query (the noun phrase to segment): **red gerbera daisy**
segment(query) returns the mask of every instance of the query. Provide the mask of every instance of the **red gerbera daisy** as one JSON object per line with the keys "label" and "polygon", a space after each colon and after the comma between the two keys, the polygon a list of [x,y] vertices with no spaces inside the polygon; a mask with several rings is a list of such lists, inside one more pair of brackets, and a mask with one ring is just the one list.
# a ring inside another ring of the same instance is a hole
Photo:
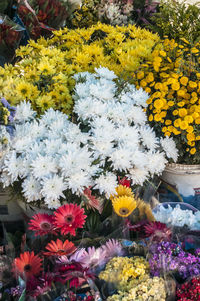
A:
{"label": "red gerbera daisy", "polygon": [[14,270],[16,273],[21,275],[22,277],[29,278],[33,276],[38,275],[42,270],[42,260],[38,255],[34,255],[34,254],[33,250],[32,252],[25,252],[20,254],[20,257],[14,259]]}
{"label": "red gerbera daisy", "polygon": [[60,240],[58,238],[56,242],[52,240],[51,242],[47,244],[46,249],[49,251],[47,252],[42,253],[47,256],[58,256],[69,255],[73,253],[76,249],[75,245],[67,240],[64,241],[66,242],[63,242]]}
{"label": "red gerbera daisy", "polygon": [[50,233],[52,234],[56,234],[56,229],[53,223],[53,217],[52,215],[44,214],[38,213],[40,214],[35,214],[31,220],[30,219],[29,226],[29,230],[31,230],[35,232],[35,236],[41,235],[39,236],[45,235]]}
{"label": "red gerbera daisy", "polygon": [[166,240],[170,240],[172,234],[171,229],[170,229],[164,224],[160,222],[154,221],[156,222],[149,222],[148,224],[144,225],[144,230],[147,237],[151,237],[154,240],[159,241]]}
{"label": "red gerbera daisy", "polygon": [[83,228],[83,226],[85,222],[86,215],[84,215],[84,209],[79,206],[75,204],[75,205],[71,203],[62,206],[55,211],[54,225],[58,228],[61,229],[61,234],[65,235],[69,233],[74,236],[76,235],[75,230],[78,228]]}

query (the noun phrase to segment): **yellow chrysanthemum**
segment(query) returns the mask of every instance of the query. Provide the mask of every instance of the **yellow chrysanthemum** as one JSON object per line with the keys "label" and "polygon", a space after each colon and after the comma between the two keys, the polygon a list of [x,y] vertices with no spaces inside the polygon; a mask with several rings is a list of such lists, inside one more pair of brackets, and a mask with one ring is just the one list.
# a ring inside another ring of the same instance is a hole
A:
{"label": "yellow chrysanthemum", "polygon": [[15,89],[19,96],[20,97],[23,99],[30,98],[32,91],[31,86],[32,85],[27,82],[23,81],[21,82],[16,85],[16,89]]}
{"label": "yellow chrysanthemum", "polygon": [[137,202],[136,201],[133,197],[125,196],[119,196],[121,197],[114,198],[112,202],[113,208],[116,214],[122,217],[128,217],[133,211],[137,206]]}

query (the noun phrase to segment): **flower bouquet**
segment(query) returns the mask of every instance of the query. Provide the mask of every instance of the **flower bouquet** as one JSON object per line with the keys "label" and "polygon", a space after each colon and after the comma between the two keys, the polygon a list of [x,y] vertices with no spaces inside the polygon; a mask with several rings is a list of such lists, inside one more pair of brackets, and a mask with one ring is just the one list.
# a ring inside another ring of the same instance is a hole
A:
{"label": "flower bouquet", "polygon": [[[114,199],[118,183],[117,179],[125,176],[130,180],[133,187],[140,186],[149,178],[163,171],[168,157],[176,160],[177,152],[172,138],[165,138],[159,139],[148,125],[146,115],[144,111],[148,96],[142,89],[136,90],[134,85],[130,85],[118,79],[114,73],[105,68],[98,68],[95,74],[81,73],[75,76],[76,83],[74,98],[75,103],[72,123],[64,113],[50,109],[40,118],[36,118],[36,112],[32,110],[29,103],[23,102],[17,108],[15,118],[15,129],[10,148],[1,161],[1,181],[5,187],[11,185],[21,194],[27,203],[34,202],[38,204],[44,204],[49,208],[58,208],[62,202],[66,202],[73,195],[75,202],[89,202],[90,207],[92,198],[98,206],[112,195]],[[132,192],[123,192],[117,191],[119,197],[112,203],[117,207],[121,202],[130,203],[132,208],[136,207]],[[120,214],[126,216],[126,210]]]}
{"label": "flower bouquet", "polygon": [[[12,271],[15,277],[10,284],[8,289],[4,288],[0,290],[7,296],[7,300],[21,300],[20,296],[27,300],[33,300],[34,298],[38,300],[57,300],[56,298],[61,296],[59,300],[63,299],[68,300],[83,300],[80,296],[76,298],[76,294],[80,293],[82,287],[82,296],[86,290],[85,300],[96,300],[95,297],[100,296],[97,287],[93,281],[98,273],[113,256],[121,256],[123,253],[123,248],[119,241],[113,239],[108,241],[97,248],[93,246],[85,249],[82,244],[78,249],[74,243],[65,238],[68,236],[72,240],[79,228],[83,227],[85,222],[86,216],[83,209],[71,203],[58,208],[52,215],[44,214],[37,214],[29,221],[29,230],[34,232],[35,239],[28,231],[25,241],[21,245],[21,254],[15,258],[12,264]],[[87,292],[89,285],[90,293]],[[24,251],[28,248],[30,251]]]}

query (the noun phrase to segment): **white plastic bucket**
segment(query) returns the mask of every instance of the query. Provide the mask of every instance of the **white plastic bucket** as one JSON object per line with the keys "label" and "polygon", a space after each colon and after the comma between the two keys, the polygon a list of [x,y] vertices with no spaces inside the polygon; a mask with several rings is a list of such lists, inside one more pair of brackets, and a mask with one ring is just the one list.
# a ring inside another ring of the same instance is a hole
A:
{"label": "white plastic bucket", "polygon": [[185,197],[200,195],[200,165],[192,165],[176,164],[172,163],[172,164],[167,165],[161,177],[162,180],[171,185],[175,187],[180,194]]}

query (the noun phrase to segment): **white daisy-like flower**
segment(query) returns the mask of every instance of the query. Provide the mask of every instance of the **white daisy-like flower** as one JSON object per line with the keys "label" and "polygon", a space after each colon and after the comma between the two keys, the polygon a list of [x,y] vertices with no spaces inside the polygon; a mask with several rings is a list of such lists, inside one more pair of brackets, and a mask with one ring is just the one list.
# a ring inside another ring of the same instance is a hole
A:
{"label": "white daisy-like flower", "polygon": [[114,72],[105,67],[101,67],[101,65],[99,68],[95,68],[95,72],[96,72],[98,76],[106,78],[106,79],[111,80],[116,79],[117,77]]}
{"label": "white daisy-like flower", "polygon": [[131,149],[123,148],[122,147],[114,149],[112,153],[110,154],[108,162],[109,161],[113,162],[110,164],[112,165],[114,170],[125,171],[130,168],[131,168],[131,159],[133,155],[133,153]]}
{"label": "white daisy-like flower", "polygon": [[146,153],[145,152],[138,149],[137,149],[133,151],[135,152],[134,153],[131,159],[133,164],[133,166],[134,166],[139,169],[145,169],[145,167],[148,163],[148,157]]}
{"label": "white daisy-like flower", "polygon": [[23,194],[27,201],[28,202],[36,201],[42,199],[41,188],[40,182],[37,180],[32,176],[28,177],[22,182],[22,190]]}
{"label": "white daisy-like flower", "polygon": [[50,201],[59,200],[61,196],[63,198],[65,197],[63,193],[67,188],[67,186],[63,178],[57,175],[54,175],[48,178],[44,178],[41,182],[42,187],[41,191],[42,195],[45,199],[45,203],[47,203]]}
{"label": "white daisy-like flower", "polygon": [[106,172],[106,173],[104,176],[103,174],[98,177],[95,181],[94,180],[95,184],[94,188],[99,190],[101,194],[104,193],[110,196],[110,195],[115,193],[115,190],[118,184],[116,175],[110,172]]}
{"label": "white daisy-like flower", "polygon": [[139,131],[142,139],[143,144],[150,150],[152,151],[159,146],[159,140],[156,136],[154,131],[153,130],[153,129],[148,126],[143,126],[145,127],[141,127]]}
{"label": "white daisy-like flower", "polygon": [[55,199],[50,200],[44,199],[45,204],[46,204],[49,209],[56,209],[60,207],[61,205],[60,201],[58,200],[53,200]]}
{"label": "white daisy-like flower", "polygon": [[1,172],[0,180],[3,185],[3,188],[10,186],[13,182],[13,180],[11,176],[12,175],[9,175],[6,171],[2,171],[4,172]]}
{"label": "white daisy-like flower", "polygon": [[34,161],[33,161],[31,165],[32,173],[36,179],[41,179],[48,176],[52,173],[56,173],[57,171],[57,165],[55,159],[54,159],[50,156],[41,156],[40,153]]}
{"label": "white daisy-like flower", "polygon": [[128,177],[132,180],[132,185],[143,185],[143,184],[148,178],[149,174],[147,170],[143,169],[136,168],[132,168],[128,170],[130,174]]}
{"label": "white daisy-like flower", "polygon": [[31,105],[30,102],[22,101],[24,102],[22,102],[18,105],[16,106],[15,121],[22,122],[29,120],[35,117],[36,116],[36,112],[31,109]]}
{"label": "white daisy-like flower", "polygon": [[86,98],[77,100],[74,106],[74,107],[73,111],[77,114],[79,119],[81,119],[85,120],[89,118],[90,116],[90,109],[93,103],[93,99],[92,97],[88,97]]}
{"label": "white daisy-like flower", "polygon": [[67,119],[68,118],[67,115],[66,115],[59,111],[55,111],[55,110],[51,108],[47,110],[42,117],[41,120],[45,125],[49,125],[49,126],[55,121],[59,120],[61,118]]}
{"label": "white daisy-like flower", "polygon": [[77,83],[75,87],[75,93],[78,94],[74,96],[75,100],[77,96],[80,98],[86,98],[88,95],[88,88],[86,84],[84,83]]}
{"label": "white daisy-like flower", "polygon": [[149,171],[151,175],[157,174],[161,174],[164,169],[166,164],[167,164],[167,160],[166,160],[163,152],[155,151],[157,152],[150,152],[147,154],[148,160],[147,159],[147,164],[146,166]]}
{"label": "white daisy-like flower", "polygon": [[168,158],[172,158],[174,162],[176,162],[178,158],[178,148],[177,150],[176,145],[173,139],[174,138],[167,137],[165,138],[161,138],[160,141],[162,147],[166,154]]}
{"label": "white daisy-like flower", "polygon": [[109,100],[113,98],[114,96],[113,86],[111,84],[111,87],[106,86],[106,88],[105,90],[105,86],[101,85],[100,82],[95,83],[97,84],[91,84],[89,88],[89,92],[92,97],[101,100]]}
{"label": "white daisy-like flower", "polygon": [[92,181],[90,177],[87,172],[80,170],[79,172],[75,173],[71,173],[70,177],[67,178],[66,181],[69,189],[71,189],[72,193],[80,194],[84,192],[85,187],[88,187],[92,185]]}
{"label": "white daisy-like flower", "polygon": [[45,151],[47,155],[54,156],[58,153],[60,146],[62,143],[62,139],[57,139],[51,140],[47,139],[44,141],[45,147]]}
{"label": "white daisy-like flower", "polygon": [[134,105],[135,104],[138,106],[147,107],[147,101],[149,97],[148,93],[147,93],[141,88],[139,89],[134,91],[134,92],[131,96],[134,101]]}
{"label": "white daisy-like flower", "polygon": [[32,142],[32,137],[30,136],[23,136],[25,137],[17,138],[18,139],[14,138],[13,140],[14,146],[16,151],[19,153],[26,151],[30,146],[31,148]]}
{"label": "white daisy-like flower", "polygon": [[93,145],[91,146],[93,151],[94,151],[94,156],[93,154],[94,159],[101,157],[101,159],[104,159],[112,153],[114,144],[111,141],[107,140],[93,139],[92,142]]}
{"label": "white daisy-like flower", "polygon": [[5,156],[3,171],[7,172],[7,174],[11,177],[12,181],[13,182],[17,180],[21,173],[21,171],[23,164],[23,159],[21,157],[17,157],[17,155],[15,151],[12,151]]}
{"label": "white daisy-like flower", "polygon": [[131,121],[132,122],[134,122],[137,126],[137,124],[141,125],[145,125],[145,124],[147,121],[147,117],[145,113],[141,107],[137,106],[134,106],[130,107],[129,113],[128,111],[127,113],[127,119]]}

